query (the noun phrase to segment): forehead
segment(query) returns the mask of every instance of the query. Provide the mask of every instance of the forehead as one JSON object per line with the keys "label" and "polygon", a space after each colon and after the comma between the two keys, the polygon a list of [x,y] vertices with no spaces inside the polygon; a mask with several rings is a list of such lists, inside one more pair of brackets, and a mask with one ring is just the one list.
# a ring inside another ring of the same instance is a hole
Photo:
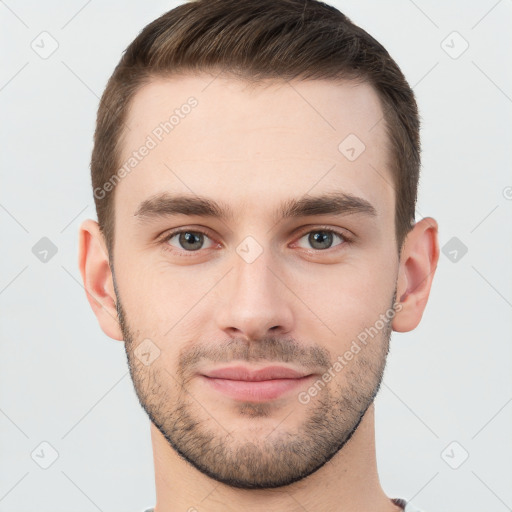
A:
{"label": "forehead", "polygon": [[[241,205],[257,199],[261,208],[273,197],[284,199],[315,191],[320,193],[337,189],[364,197],[382,211],[394,198],[382,106],[377,94],[371,85],[352,81],[336,82],[328,80],[293,81],[268,81],[254,86],[233,78],[199,74],[156,79],[140,89],[133,98],[126,120],[128,129],[124,132],[122,162],[127,172],[117,186],[116,202],[123,215],[133,214],[142,200],[165,191],[198,194]],[[125,165],[134,157],[135,151],[138,155],[132,166]]]}

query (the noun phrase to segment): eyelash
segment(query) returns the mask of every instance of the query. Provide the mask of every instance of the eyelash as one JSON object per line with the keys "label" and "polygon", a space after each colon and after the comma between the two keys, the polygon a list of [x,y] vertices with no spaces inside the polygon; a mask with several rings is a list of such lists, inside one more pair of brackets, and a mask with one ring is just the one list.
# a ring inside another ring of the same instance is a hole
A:
{"label": "eyelash", "polygon": [[[160,241],[164,250],[170,251],[179,255],[177,256],[188,257],[193,256],[202,250],[193,251],[179,250],[169,245],[168,242],[175,236],[185,232],[200,233],[211,239],[209,235],[205,230],[198,228],[191,229],[185,228],[181,228],[170,232],[163,237]],[[301,231],[297,240],[300,240],[305,235],[310,233],[319,232],[333,233],[341,238],[344,242],[332,247],[325,249],[306,249],[304,250],[320,253],[327,253],[332,250],[336,250],[336,247],[353,244],[352,238],[348,236],[343,232],[326,227],[320,226],[314,229],[310,229],[305,231]]]}

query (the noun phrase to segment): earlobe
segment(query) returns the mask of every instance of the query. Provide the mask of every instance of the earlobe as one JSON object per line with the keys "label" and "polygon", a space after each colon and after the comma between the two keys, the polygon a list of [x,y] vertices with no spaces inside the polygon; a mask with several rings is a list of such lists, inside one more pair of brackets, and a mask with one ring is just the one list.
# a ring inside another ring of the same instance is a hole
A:
{"label": "earlobe", "polygon": [[439,257],[438,225],[434,218],[428,217],[416,223],[414,227],[408,235],[404,243],[397,282],[397,296],[400,300],[401,308],[394,318],[392,324],[393,330],[399,332],[407,332],[416,328],[421,319],[427,303]]}
{"label": "earlobe", "polygon": [[104,333],[111,338],[122,341],[123,337],[118,320],[116,306],[116,299],[114,291],[112,273],[110,268],[107,250],[103,235],[100,230],[97,222],[88,219],[81,224],[79,231],[79,250],[78,263],[87,298],[93,310]]}

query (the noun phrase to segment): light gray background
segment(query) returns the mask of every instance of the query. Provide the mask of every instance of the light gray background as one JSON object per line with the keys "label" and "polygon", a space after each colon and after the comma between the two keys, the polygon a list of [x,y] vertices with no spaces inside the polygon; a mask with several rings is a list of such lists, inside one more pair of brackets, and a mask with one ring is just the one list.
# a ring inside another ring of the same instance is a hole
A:
{"label": "light gray background", "polygon": [[[86,300],[77,265],[77,229],[83,218],[96,218],[88,169],[98,100],[123,50],[146,24],[175,6],[177,2],[24,1],[0,2],[2,56],[0,85],[2,185],[0,189],[0,219],[2,227],[0,397],[0,512],[140,511],[154,504],[154,478],[148,420],[137,401],[127,368],[123,344],[104,336]],[[389,497],[404,497],[429,512],[512,510],[512,371],[511,342],[512,306],[511,243],[512,181],[511,169],[512,71],[510,64],[512,1],[346,1],[331,2],[379,40],[398,62],[416,93],[422,117],[423,163],[417,218],[432,216],[439,222],[442,248],[455,236],[469,251],[455,262],[442,253],[430,298],[420,327],[407,334],[394,333],[383,386],[377,400],[376,428],[378,464],[382,484]],[[30,46],[46,30],[59,44],[58,50],[44,60]],[[31,250],[42,237],[49,237],[59,251],[44,264]],[[55,463],[43,470],[33,459],[50,462],[51,450],[40,443],[47,442],[59,453]],[[464,42],[451,33],[456,30],[470,46],[457,58]]]}

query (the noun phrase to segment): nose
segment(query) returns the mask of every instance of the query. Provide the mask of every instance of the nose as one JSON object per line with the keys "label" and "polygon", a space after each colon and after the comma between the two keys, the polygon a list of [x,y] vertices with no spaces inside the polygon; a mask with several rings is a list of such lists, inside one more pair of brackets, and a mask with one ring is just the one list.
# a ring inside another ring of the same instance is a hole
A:
{"label": "nose", "polygon": [[268,252],[264,251],[256,260],[249,263],[237,254],[234,255],[234,267],[225,280],[222,287],[219,291],[220,305],[217,311],[217,321],[218,327],[231,337],[245,338],[249,341],[258,340],[269,335],[284,335],[293,329],[294,316],[291,302],[294,296],[288,287],[287,279],[278,265]]}

